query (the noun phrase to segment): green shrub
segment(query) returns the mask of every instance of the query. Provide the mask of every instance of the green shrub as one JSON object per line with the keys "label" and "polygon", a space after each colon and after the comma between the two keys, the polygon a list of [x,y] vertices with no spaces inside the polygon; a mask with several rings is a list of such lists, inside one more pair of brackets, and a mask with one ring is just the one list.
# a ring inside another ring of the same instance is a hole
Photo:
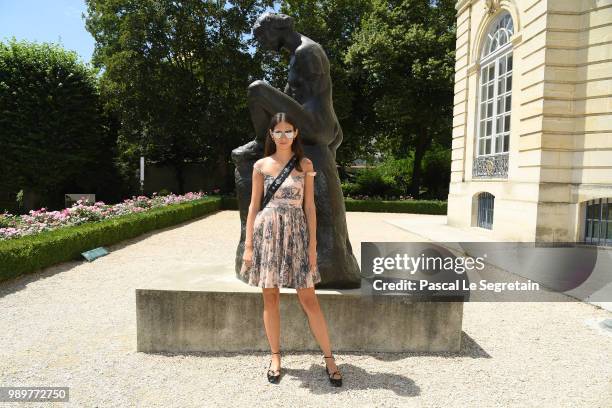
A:
{"label": "green shrub", "polygon": [[413,153],[411,152],[409,157],[399,159],[391,157],[386,158],[378,167],[379,172],[388,179],[393,181],[394,186],[400,191],[400,194],[404,194],[407,192],[412,180],[413,168]]}
{"label": "green shrub", "polygon": [[400,200],[396,201],[378,200],[355,200],[347,197],[345,204],[346,211],[379,212],[389,212],[426,214],[443,215],[447,215],[447,202],[436,200]]}
{"label": "green shrub", "polygon": [[80,61],[76,52],[67,50],[58,44],[30,42],[13,38],[6,42],[0,41],[0,130],[0,145],[2,149],[2,158],[0,162],[0,190],[15,192],[21,189],[35,192],[41,201],[36,206],[59,208],[64,202],[64,192],[80,191],[97,194],[98,200],[101,193],[113,188],[118,183],[112,171],[112,164],[114,137],[106,128],[106,118],[102,110],[98,87],[97,70]]}
{"label": "green shrub", "polygon": [[228,196],[225,195],[221,196],[221,205],[222,209],[229,210],[239,210],[238,201],[236,197],[234,196]]}
{"label": "green shrub", "polygon": [[341,183],[341,188],[345,196],[346,195],[354,195],[359,194],[360,188],[360,187],[357,183],[347,182],[343,182],[345,183]]}
{"label": "green shrub", "polygon": [[142,212],[95,222],[48,231],[39,234],[13,239],[0,241],[0,281],[14,277],[63,262],[78,259],[82,252],[102,246],[115,244],[124,240],[136,237],[147,232],[177,224],[219,210],[221,206],[221,200],[217,197],[208,197],[203,199],[184,203],[170,205]]}
{"label": "green shrub", "polygon": [[423,158],[422,169],[423,167],[422,178],[423,182],[421,184],[426,191],[419,197],[425,199],[444,199],[448,198],[451,168],[451,150],[440,146],[434,143],[430,149],[425,154]]}
{"label": "green shrub", "polygon": [[10,223],[7,217],[1,213],[0,214],[0,228],[6,228],[10,226]]}
{"label": "green shrub", "polygon": [[[238,210],[237,198],[233,196],[210,196],[200,200],[167,206],[125,216],[63,228],[14,239],[0,241],[0,281],[12,278],[63,262],[80,259],[82,252],[102,246],[115,244],[124,240],[136,237],[144,233],[174,225],[223,209]],[[447,214],[447,201],[429,200],[401,200],[397,201],[379,200],[356,200],[348,198],[345,202],[346,211],[391,212],[431,214]]]}
{"label": "green shrub", "polygon": [[355,179],[355,183],[343,183],[342,186],[344,194],[349,195],[357,195],[385,197],[387,198],[405,195],[412,178],[412,157],[401,159],[397,159],[390,157],[381,162],[378,166],[358,170]]}
{"label": "green shrub", "polygon": [[393,177],[385,174],[377,168],[363,169],[357,174],[356,183],[358,186],[358,194],[373,195],[383,195],[391,194],[396,189]]}

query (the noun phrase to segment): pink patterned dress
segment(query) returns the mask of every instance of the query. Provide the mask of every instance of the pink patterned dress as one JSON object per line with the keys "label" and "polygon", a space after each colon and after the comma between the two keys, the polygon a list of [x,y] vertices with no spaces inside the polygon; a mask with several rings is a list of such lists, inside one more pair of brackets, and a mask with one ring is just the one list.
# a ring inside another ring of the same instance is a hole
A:
{"label": "pink patterned dress", "polygon": [[[241,273],[249,285],[265,288],[281,287],[300,288],[314,287],[314,284],[322,281],[317,264],[311,268],[308,255],[309,234],[307,222],[303,206],[305,176],[314,176],[317,172],[307,172],[299,175],[289,174],[274,194],[266,207],[259,211],[255,218],[253,232],[253,254],[251,267],[243,265]],[[264,173],[259,167],[255,166],[256,170],[264,176],[264,197],[275,176]]]}

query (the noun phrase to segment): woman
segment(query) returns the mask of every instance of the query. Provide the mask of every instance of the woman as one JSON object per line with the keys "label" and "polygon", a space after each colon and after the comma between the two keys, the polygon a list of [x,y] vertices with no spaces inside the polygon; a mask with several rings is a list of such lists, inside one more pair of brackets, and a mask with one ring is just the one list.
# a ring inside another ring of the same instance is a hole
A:
{"label": "woman", "polygon": [[[359,265],[353,252],[347,229],[344,198],[336,164],[336,151],[343,139],[342,129],[334,110],[329,60],[322,46],[306,36],[296,31],[293,17],[284,14],[266,12],[258,17],[253,27],[253,35],[259,44],[259,49],[279,53],[286,50],[290,58],[287,80],[284,92],[261,80],[254,81],[248,86],[247,100],[256,139],[233,150],[232,157],[237,169],[238,204],[241,211],[242,228],[246,233],[246,222],[249,202],[244,200],[251,192],[249,177],[250,166],[255,157],[260,157],[265,146],[270,118],[276,112],[285,111],[296,121],[305,153],[317,169],[317,175],[314,179],[316,204],[318,208],[317,218],[318,252],[319,265],[322,281],[318,286],[337,289],[360,287],[361,279]],[[242,235],[236,252],[241,256],[246,236]]]}
{"label": "woman", "polygon": [[[313,286],[321,280],[317,264],[316,241],[316,212],[314,198],[314,181],[312,177],[316,175],[311,160],[305,157],[295,121],[285,113],[279,112],[271,118],[265,141],[264,156],[254,164],[251,200],[247,219],[244,257],[242,271],[249,285],[262,287],[264,304],[263,320],[272,355],[267,375],[270,383],[278,383],[280,379],[280,287],[295,288],[302,307],[307,315],[310,327],[323,352],[327,375],[332,385],[341,386],[342,376],[335,363],[332,353],[325,319],[320,308]],[[288,175],[265,207],[260,211],[262,197],[272,185],[273,181],[295,156],[295,167]]]}

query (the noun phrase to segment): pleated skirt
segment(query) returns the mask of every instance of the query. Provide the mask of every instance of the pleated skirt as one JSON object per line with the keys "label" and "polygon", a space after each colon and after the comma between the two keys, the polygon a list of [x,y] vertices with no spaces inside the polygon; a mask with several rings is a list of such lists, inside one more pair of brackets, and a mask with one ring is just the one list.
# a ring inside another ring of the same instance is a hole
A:
{"label": "pleated skirt", "polygon": [[249,268],[243,263],[241,271],[242,276],[249,285],[265,288],[283,287],[294,288],[303,288],[312,287],[322,280],[317,265],[310,266],[308,254],[309,237],[306,218],[302,207],[288,206],[277,206],[275,207],[266,207],[258,213],[254,222],[253,234],[253,262]]}

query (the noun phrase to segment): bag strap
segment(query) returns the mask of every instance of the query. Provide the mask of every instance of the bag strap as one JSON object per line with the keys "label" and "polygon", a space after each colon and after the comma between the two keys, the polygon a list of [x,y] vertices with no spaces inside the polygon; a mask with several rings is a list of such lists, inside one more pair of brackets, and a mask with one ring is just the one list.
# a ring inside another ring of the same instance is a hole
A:
{"label": "bag strap", "polygon": [[297,161],[297,157],[295,154],[288,162],[277,177],[273,181],[268,189],[264,198],[260,209],[263,209],[269,202],[277,190],[294,168]]}

